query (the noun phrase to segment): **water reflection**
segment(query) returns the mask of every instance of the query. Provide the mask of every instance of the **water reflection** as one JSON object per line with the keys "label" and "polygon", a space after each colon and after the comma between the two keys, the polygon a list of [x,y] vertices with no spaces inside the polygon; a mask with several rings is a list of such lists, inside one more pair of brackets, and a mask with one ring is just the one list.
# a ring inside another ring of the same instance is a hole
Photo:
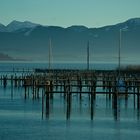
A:
{"label": "water reflection", "polygon": [[120,111],[119,107],[115,108],[113,110],[114,119],[115,121],[119,121],[120,119]]}
{"label": "water reflection", "polygon": [[[82,96],[82,99],[78,98],[80,97],[76,95],[71,96],[71,95],[65,97],[61,94],[58,94],[54,96],[53,100],[48,100],[49,97],[48,96],[44,96],[44,99],[40,98],[40,102],[37,104],[42,104],[42,112],[40,107],[40,110],[39,110],[42,114],[39,115],[42,116],[42,120],[44,116],[49,119],[50,117],[54,116],[54,118],[57,117],[57,112],[61,112],[61,115],[65,115],[65,118],[68,120],[72,119],[76,116],[77,117],[85,117],[89,119],[89,120],[93,120],[97,118],[102,114],[104,116],[111,116],[111,109],[112,111],[112,116],[114,119],[114,121],[119,121],[121,118],[126,117],[132,117],[131,111],[135,112],[134,113],[133,117],[138,119],[136,120],[139,120],[140,118],[140,113],[139,109],[135,110],[134,111],[135,107],[134,105],[137,100],[135,101],[134,95],[127,97],[129,98],[121,97],[117,97],[117,100],[113,99],[116,97],[111,96],[111,98],[107,97],[109,96],[97,95],[96,99],[91,100],[91,96],[89,99],[89,95]],[[4,92],[2,92],[5,97],[7,96],[10,100],[11,94],[11,88],[7,88],[5,89],[0,89]],[[14,96],[13,100],[17,98],[16,96],[20,93],[19,92],[23,93],[22,88],[18,89],[13,88],[13,98]],[[32,98],[28,98],[24,101],[26,101],[30,100],[30,102],[35,102],[35,99],[33,100],[30,99]],[[21,98],[25,96],[20,96],[18,97],[20,100],[24,100],[25,99]],[[44,91],[40,91],[41,94],[42,92],[42,97]],[[27,104],[29,102],[24,102],[24,104]],[[103,110],[101,113],[100,110]],[[56,112],[56,108],[57,106],[57,110]],[[68,99],[69,101],[69,102],[67,101]]]}
{"label": "water reflection", "polygon": [[[49,104],[50,110],[47,111],[48,115],[46,119],[41,120],[41,110],[42,104],[41,100],[32,100],[32,98],[26,99],[24,103],[24,96],[21,96],[23,92],[22,91],[20,96],[18,89],[14,91],[14,97],[11,101],[11,90],[7,88],[6,92],[1,92],[0,105],[0,111],[1,109],[0,117],[0,121],[1,127],[0,137],[9,133],[8,135],[16,139],[13,134],[20,135],[21,139],[29,138],[39,139],[39,135],[43,140],[42,136],[51,139],[77,139],[82,140],[87,139],[85,140],[96,139],[105,139],[109,140],[113,139],[116,140],[121,139],[125,139],[129,140],[134,139],[138,140],[140,135],[139,133],[140,125],[140,110],[134,110],[133,105],[133,97],[130,96],[127,101],[123,98],[118,98],[117,107],[112,108],[112,104],[113,104],[112,100],[106,99],[106,96],[98,95],[96,99],[97,100],[93,100],[93,107],[91,107],[91,101],[87,95],[83,96],[81,101],[78,96],[73,96],[71,106],[70,115],[69,119],[66,118],[67,110],[67,103],[66,99],[62,96],[58,95],[54,96],[53,102],[50,100]],[[46,112],[45,108],[47,103],[45,102],[46,98],[44,98],[44,116],[46,116]],[[93,120],[91,120],[91,116],[93,116]],[[25,125],[19,125],[23,123]]]}
{"label": "water reflection", "polygon": [[140,110],[137,110],[137,119],[139,122],[140,118]]}

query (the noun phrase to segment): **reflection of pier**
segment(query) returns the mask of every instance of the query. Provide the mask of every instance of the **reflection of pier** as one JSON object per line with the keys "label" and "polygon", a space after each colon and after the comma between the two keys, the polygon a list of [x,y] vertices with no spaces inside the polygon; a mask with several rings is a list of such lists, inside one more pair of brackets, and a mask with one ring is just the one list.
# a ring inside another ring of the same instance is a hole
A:
{"label": "reflection of pier", "polygon": [[[8,76],[4,75],[1,76],[1,85],[5,88],[10,85],[11,87],[11,98],[15,97],[14,96],[13,88],[21,86],[25,91],[24,97],[25,99],[30,98],[28,97],[32,95],[33,100],[41,98],[42,96],[42,116],[43,118],[46,113],[46,117],[50,117],[49,116],[51,109],[50,104],[54,97],[54,94],[61,94],[66,102],[66,119],[70,119],[71,112],[71,108],[73,95],[79,96],[79,100],[82,100],[84,94],[88,95],[89,96],[90,108],[91,120],[92,120],[94,116],[95,106],[94,106],[96,98],[96,95],[101,94],[106,95],[106,99],[110,101],[112,101],[112,105],[114,112],[114,116],[116,120],[118,119],[119,115],[119,98],[124,98],[126,102],[126,106],[127,105],[127,101],[129,97],[129,95],[133,95],[134,103],[134,108],[140,109],[140,80],[139,73],[135,73],[125,71],[121,73],[121,77],[125,83],[124,88],[123,86],[123,91],[118,90],[120,85],[117,84],[117,76],[116,71],[108,71],[76,70],[62,70],[56,69],[58,70],[36,70],[36,72],[32,73],[23,73],[22,76],[16,76],[12,75],[12,74]],[[44,112],[45,109],[45,113]]]}

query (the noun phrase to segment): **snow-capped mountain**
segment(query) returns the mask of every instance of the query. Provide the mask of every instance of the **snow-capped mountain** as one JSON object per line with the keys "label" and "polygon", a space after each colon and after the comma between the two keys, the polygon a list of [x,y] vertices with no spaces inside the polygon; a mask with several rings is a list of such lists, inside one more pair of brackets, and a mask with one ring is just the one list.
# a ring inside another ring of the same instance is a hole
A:
{"label": "snow-capped mountain", "polygon": [[0,32],[4,32],[6,27],[2,24],[0,22]]}
{"label": "snow-capped mountain", "polygon": [[130,19],[124,22],[117,24],[116,25],[121,28],[127,27],[130,28],[134,28],[138,26],[140,26],[140,18],[134,18]]}
{"label": "snow-capped mountain", "polygon": [[27,21],[22,22],[14,20],[15,21],[13,21],[6,26],[6,30],[4,31],[11,32],[21,29],[28,28],[33,28],[37,26],[39,26],[39,24],[34,23]]}
{"label": "snow-capped mountain", "polygon": [[134,18],[127,20],[126,23],[138,25],[140,25],[140,18]]}
{"label": "snow-capped mountain", "polygon": [[127,29],[122,31],[122,46],[121,51],[124,60],[128,61],[128,59],[135,62],[136,58],[140,58],[139,54],[140,50],[140,18],[133,18],[121,23],[114,25],[106,26],[98,28],[88,28],[84,26],[73,26],[66,28],[55,26],[37,26],[40,24],[36,24],[29,22],[24,22],[12,21],[9,25],[5,27],[1,25],[1,30],[6,28],[7,32],[0,31],[0,52],[8,55],[14,58],[23,59],[25,58],[29,60],[47,60],[47,54],[49,46],[50,37],[52,41],[53,51],[54,58],[59,61],[63,61],[67,59],[69,61],[75,61],[73,60],[80,61],[86,59],[86,47],[88,40],[90,43],[91,61],[99,60],[104,61],[104,60],[109,61],[116,61],[118,51],[119,41],[120,29]]}

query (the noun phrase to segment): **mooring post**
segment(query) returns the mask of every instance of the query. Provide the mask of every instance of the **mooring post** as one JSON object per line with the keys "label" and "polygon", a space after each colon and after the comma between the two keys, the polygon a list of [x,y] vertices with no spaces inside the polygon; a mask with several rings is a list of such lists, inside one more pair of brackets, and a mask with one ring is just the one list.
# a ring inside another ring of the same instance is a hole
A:
{"label": "mooring post", "polygon": [[50,99],[53,100],[53,81],[51,79],[50,84],[50,89],[49,87],[50,91]]}
{"label": "mooring post", "polygon": [[36,90],[35,83],[35,79],[33,77],[33,88],[32,86],[33,90],[33,99],[36,99]]}
{"label": "mooring post", "polygon": [[26,94],[27,90],[27,86],[25,84],[24,90],[25,88],[25,92],[24,99],[26,99],[27,95]]}
{"label": "mooring post", "polygon": [[140,105],[139,100],[140,102],[139,91],[139,87],[140,89],[139,84],[139,82],[137,82],[137,108],[139,111]]}
{"label": "mooring post", "polygon": [[11,99],[13,99],[13,75],[11,75]]}
{"label": "mooring post", "polygon": [[109,100],[111,100],[111,89],[112,85],[110,79],[109,81]]}
{"label": "mooring post", "polygon": [[70,90],[69,95],[69,119],[71,114],[71,110],[72,98],[72,94]]}
{"label": "mooring post", "polygon": [[113,108],[116,109],[117,109],[118,103],[118,87],[117,82],[115,82],[114,89],[114,94],[112,95],[113,97],[113,101],[112,99],[113,104]]}
{"label": "mooring post", "polygon": [[114,93],[113,96],[113,106],[114,114],[114,118],[117,122],[118,118],[118,91]]}
{"label": "mooring post", "polygon": [[66,97],[67,88],[66,84],[66,80],[65,79],[63,80],[64,86],[63,84],[64,92],[64,100]]}
{"label": "mooring post", "polygon": [[7,85],[7,76],[4,76],[3,79],[3,85],[5,89]]}
{"label": "mooring post", "polygon": [[[30,86],[27,85],[26,87],[27,89],[27,93],[29,99]],[[29,80],[28,81],[29,83]]]}
{"label": "mooring post", "polygon": [[[68,121],[70,119],[71,105],[71,96],[70,85],[67,85],[67,89],[66,87],[67,91],[67,108],[66,117]],[[70,83],[69,82],[69,84],[70,84]]]}
{"label": "mooring post", "polygon": [[69,118],[69,94],[68,92],[66,98],[67,96],[67,108],[66,115],[67,121]]}
{"label": "mooring post", "polygon": [[114,96],[114,108],[116,108],[117,110],[118,104],[118,93],[115,93]]}
{"label": "mooring post", "polygon": [[42,88],[42,118],[43,120],[44,112],[44,90]]}
{"label": "mooring post", "polygon": [[125,90],[125,101],[129,100],[128,99],[128,87],[126,83]]}
{"label": "mooring post", "polygon": [[134,104],[134,110],[136,107],[136,102],[135,93],[133,93],[134,102],[133,106]]}
{"label": "mooring post", "polygon": [[103,90],[105,90],[105,84],[107,83],[105,81],[106,77],[105,79],[105,75],[104,73],[102,78],[103,80]]}
{"label": "mooring post", "polygon": [[92,90],[91,93],[91,120],[93,120],[93,101],[94,99],[93,94],[96,94],[92,92],[94,92],[94,90]]}
{"label": "mooring post", "polygon": [[34,76],[32,74],[31,81],[32,93],[33,97],[32,97],[34,100]]}
{"label": "mooring post", "polygon": [[59,83],[60,81],[60,91],[62,92],[63,87],[63,83],[60,79]]}
{"label": "mooring post", "polygon": [[125,108],[127,108],[128,100],[128,86],[126,81],[125,84],[126,82],[125,89]]}
{"label": "mooring post", "polygon": [[39,97],[39,93],[40,89],[38,84],[37,91],[37,99],[41,98]]}
{"label": "mooring post", "polygon": [[17,87],[17,82],[18,80],[16,75],[14,79],[15,81],[15,87]]}
{"label": "mooring post", "polygon": [[94,100],[96,100],[96,78],[93,82],[93,94],[94,92],[93,96],[94,94]]}
{"label": "mooring post", "polygon": [[25,77],[23,81],[24,93],[24,99],[26,99],[27,86],[27,79]]}
{"label": "mooring post", "polygon": [[136,87],[135,81],[134,83],[134,78],[133,81],[131,83],[131,88],[133,91],[134,104],[134,110],[136,106],[136,91],[134,87],[135,85]]}
{"label": "mooring post", "polygon": [[49,109],[50,107],[49,108],[50,100],[49,102],[50,98],[49,95],[49,91],[46,91],[46,118],[49,118]]}
{"label": "mooring post", "polygon": [[80,96],[80,100],[82,100],[82,83],[81,76],[79,80],[79,84]]}

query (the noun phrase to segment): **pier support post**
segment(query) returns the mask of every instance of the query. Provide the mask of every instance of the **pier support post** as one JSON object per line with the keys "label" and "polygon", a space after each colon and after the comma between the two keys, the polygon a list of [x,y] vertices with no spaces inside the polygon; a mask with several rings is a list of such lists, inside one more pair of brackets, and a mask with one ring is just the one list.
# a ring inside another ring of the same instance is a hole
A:
{"label": "pier support post", "polygon": [[42,120],[44,116],[44,92],[42,88]]}
{"label": "pier support post", "polygon": [[49,104],[50,106],[50,98],[49,93],[50,92],[46,91],[46,118],[49,118],[49,113],[50,109],[49,111],[50,107]]}
{"label": "pier support post", "polygon": [[93,120],[93,99],[94,101],[93,94],[96,94],[92,92],[94,91],[91,92],[91,93],[91,120]]}
{"label": "pier support post", "polygon": [[3,79],[3,85],[5,89],[7,85],[7,76],[4,76]]}
{"label": "pier support post", "polygon": [[53,100],[53,81],[50,81],[50,99]]}
{"label": "pier support post", "polygon": [[139,90],[139,83],[137,86],[137,108],[139,111],[140,107],[140,96],[139,93],[140,95]]}
{"label": "pier support post", "polygon": [[13,74],[11,77],[11,99],[13,99]]}
{"label": "pier support post", "polygon": [[133,80],[132,83],[133,87],[132,85],[133,92],[134,102],[134,110],[136,106],[136,87],[135,89],[136,84]]}
{"label": "pier support post", "polygon": [[117,120],[118,120],[118,104],[117,93],[114,94],[113,104],[114,108],[113,107],[114,111],[114,119]]}
{"label": "pier support post", "polygon": [[70,85],[68,85],[67,88],[67,110],[66,117],[68,121],[70,119],[71,107],[71,97],[72,99],[71,94],[72,94],[70,90]]}

